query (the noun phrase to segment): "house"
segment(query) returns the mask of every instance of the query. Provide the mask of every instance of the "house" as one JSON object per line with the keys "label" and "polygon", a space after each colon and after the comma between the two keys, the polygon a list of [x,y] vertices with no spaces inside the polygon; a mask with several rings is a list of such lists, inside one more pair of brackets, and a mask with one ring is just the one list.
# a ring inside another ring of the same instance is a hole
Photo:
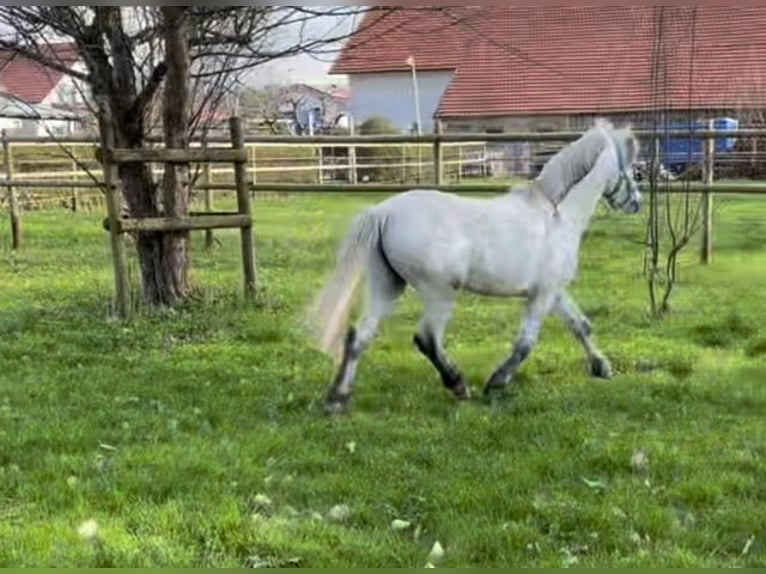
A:
{"label": "house", "polygon": [[281,93],[279,110],[282,116],[288,119],[288,127],[291,133],[298,135],[308,135],[330,131],[342,124],[346,115],[346,105],[347,101],[342,90],[335,87],[328,89],[323,89],[303,83],[298,83],[284,88]]}
{"label": "house", "polygon": [[437,120],[449,131],[476,132],[580,130],[599,115],[639,126],[668,121],[685,121],[724,116],[740,119],[740,125],[757,116],[766,105],[766,6],[544,6],[457,6],[370,10],[360,22],[357,34],[345,45],[329,73],[347,75],[350,93],[349,108],[357,124],[374,115],[384,115],[405,131],[417,121],[416,87],[423,131],[430,131]]}
{"label": "house", "polygon": [[[9,134],[38,136],[71,134],[77,130],[85,109],[85,93],[71,76],[61,71],[46,67],[34,60],[12,51],[0,50],[0,128],[6,129]],[[52,50],[56,61],[76,69],[82,69],[74,44],[68,43],[50,44],[46,49]]]}
{"label": "house", "polygon": [[254,123],[267,125],[271,131],[283,130],[296,135],[308,135],[348,128],[347,106],[348,94],[344,89],[334,86],[323,88],[301,83],[283,86],[279,85],[268,86],[249,92],[243,99],[243,106],[247,111],[246,116]]}

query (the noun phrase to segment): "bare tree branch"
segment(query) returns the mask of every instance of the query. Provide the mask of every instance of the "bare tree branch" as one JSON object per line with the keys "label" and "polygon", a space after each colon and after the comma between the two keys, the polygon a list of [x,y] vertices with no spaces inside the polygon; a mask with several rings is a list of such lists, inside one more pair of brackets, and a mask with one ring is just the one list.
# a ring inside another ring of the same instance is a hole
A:
{"label": "bare tree branch", "polygon": [[[121,6],[0,6],[0,47],[71,77],[83,91],[82,102],[97,112],[108,111],[112,121],[103,125],[114,134],[114,146],[138,149],[151,144],[154,122],[162,121],[164,145],[183,149],[196,129],[208,130],[221,106],[239,98],[244,72],[275,59],[303,54],[318,54],[340,49],[341,43],[399,9],[395,7],[341,6]],[[169,305],[183,299],[187,290],[186,234],[135,233],[143,299],[150,304]],[[157,183],[148,163],[120,164],[118,173],[128,214],[132,217],[184,217],[189,211],[188,166],[166,166],[161,186]],[[314,28],[318,18],[334,18],[334,25],[320,32]],[[74,54],[65,54],[53,47],[59,40],[74,46]],[[358,26],[353,19],[369,14]]]}

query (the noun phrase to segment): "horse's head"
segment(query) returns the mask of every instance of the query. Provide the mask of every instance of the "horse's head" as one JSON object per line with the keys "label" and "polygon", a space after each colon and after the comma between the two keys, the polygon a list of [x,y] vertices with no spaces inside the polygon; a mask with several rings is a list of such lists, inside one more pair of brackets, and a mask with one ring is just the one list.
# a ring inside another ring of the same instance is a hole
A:
{"label": "horse's head", "polygon": [[639,148],[639,143],[629,127],[614,131],[610,138],[612,144],[610,148],[614,151],[614,165],[616,169],[613,177],[608,178],[603,196],[608,205],[613,209],[618,209],[631,214],[637,213],[641,206],[641,194],[633,176],[633,166],[637,159]]}

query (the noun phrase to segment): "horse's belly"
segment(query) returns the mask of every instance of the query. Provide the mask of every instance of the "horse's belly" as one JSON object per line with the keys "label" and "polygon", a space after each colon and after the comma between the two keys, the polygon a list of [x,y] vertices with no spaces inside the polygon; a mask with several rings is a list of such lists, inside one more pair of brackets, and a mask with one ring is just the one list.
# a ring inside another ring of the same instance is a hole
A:
{"label": "horse's belly", "polygon": [[475,258],[461,288],[481,294],[501,296],[520,296],[528,294],[538,281],[537,271],[534,256],[523,257],[518,254],[508,254],[504,257],[488,256]]}
{"label": "horse's belly", "polygon": [[531,283],[520,282],[510,283],[503,279],[490,277],[470,277],[467,281],[457,286],[463,290],[481,295],[504,297],[525,296],[531,291],[532,287]]}

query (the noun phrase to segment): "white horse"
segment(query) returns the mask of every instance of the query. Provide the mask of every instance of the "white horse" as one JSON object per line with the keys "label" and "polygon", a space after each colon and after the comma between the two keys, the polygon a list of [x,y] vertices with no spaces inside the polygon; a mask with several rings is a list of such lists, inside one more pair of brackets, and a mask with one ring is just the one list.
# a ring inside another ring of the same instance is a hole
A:
{"label": "white horse", "polygon": [[[486,295],[525,298],[527,305],[521,328],[508,357],[494,371],[484,387],[484,393],[507,386],[513,375],[535,346],[542,321],[551,311],[560,316],[585,349],[593,376],[611,378],[611,365],[591,339],[591,324],[565,289],[576,276],[580,241],[602,196],[611,208],[637,214],[642,200],[631,171],[640,145],[628,126],[618,129],[606,120],[597,120],[594,126],[551,158],[530,186],[491,198],[468,198],[433,190],[416,189],[390,197],[358,214],[340,248],[335,272],[317,296],[310,317],[317,345],[339,363],[326,399],[328,411],[343,411],[350,399],[360,357],[374,337],[382,319],[390,314],[408,284],[415,288],[425,308],[414,343],[438,371],[445,386],[459,399],[470,398],[469,387],[460,371],[444,352],[443,338],[460,290]],[[364,274],[367,279],[367,305],[357,326],[346,327],[358,284]]]}

